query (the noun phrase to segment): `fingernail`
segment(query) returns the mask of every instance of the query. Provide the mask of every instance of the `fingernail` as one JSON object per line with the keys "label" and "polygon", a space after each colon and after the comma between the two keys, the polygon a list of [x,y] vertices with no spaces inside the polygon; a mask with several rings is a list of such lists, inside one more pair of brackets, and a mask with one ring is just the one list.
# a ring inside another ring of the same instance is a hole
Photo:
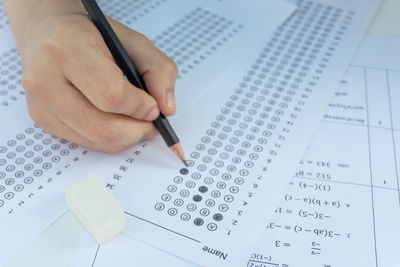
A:
{"label": "fingernail", "polygon": [[145,120],[150,121],[154,121],[159,115],[159,109],[157,107],[153,107],[149,112],[144,119]]}
{"label": "fingernail", "polygon": [[166,94],[166,102],[168,107],[171,111],[175,112],[175,100],[173,92],[169,91],[167,91]]}

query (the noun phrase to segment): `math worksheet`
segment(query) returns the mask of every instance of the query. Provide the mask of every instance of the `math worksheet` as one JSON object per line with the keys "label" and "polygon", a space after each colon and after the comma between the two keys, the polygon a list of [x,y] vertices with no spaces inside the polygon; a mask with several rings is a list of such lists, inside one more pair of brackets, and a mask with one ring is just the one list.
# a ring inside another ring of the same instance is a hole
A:
{"label": "math worksheet", "polygon": [[267,233],[241,266],[269,266],[273,267],[296,266],[334,267],[361,266],[367,267],[390,266],[398,266],[400,259],[398,252],[400,248],[400,193],[399,189],[400,151],[400,54],[399,50],[400,38],[394,38],[378,36],[368,36],[329,105],[313,141],[301,161],[298,169],[272,219],[267,225]]}
{"label": "math worksheet", "polygon": [[[0,175],[0,238],[0,265],[31,241],[42,231],[67,210],[63,192],[65,187],[85,177],[81,170],[94,170],[102,166],[104,174],[111,173],[124,162],[132,168],[132,163],[139,155],[137,150],[145,148],[146,142],[118,155],[109,155],[88,150],[77,145],[44,132],[30,119],[27,109],[24,91],[21,85],[21,76],[22,72],[19,55],[1,1],[0,3]],[[241,61],[242,56],[255,45],[265,42],[276,28],[295,10],[294,5],[279,1],[204,1],[200,2],[187,0],[178,1],[159,0],[125,1],[100,1],[107,13],[122,21],[134,29],[147,35],[161,49],[177,62],[180,70],[180,76],[177,83],[178,112],[182,112],[214,83]],[[175,170],[177,165],[174,156],[167,154],[166,158],[172,160],[161,166]],[[155,188],[153,199],[149,204],[153,210],[153,202],[158,201],[160,191]],[[164,143],[157,147],[165,154],[168,150]],[[98,177],[104,180],[110,176],[104,176],[100,173]],[[128,154],[136,158],[127,162]],[[184,139],[186,134],[182,132],[178,134]],[[155,161],[153,167],[160,163]]]}
{"label": "math worksheet", "polygon": [[[68,142],[45,133],[29,119],[20,82],[21,73],[17,51],[13,42],[3,44],[2,69],[4,85],[0,123],[7,125],[2,133],[1,179],[2,185],[0,215],[6,226],[0,232],[7,242],[2,244],[0,257],[7,257],[28,242],[65,210],[62,188],[88,175],[96,175],[119,201],[124,208],[127,220],[125,236],[132,237],[197,264],[209,266],[230,266],[263,235],[299,160],[302,156],[334,91],[338,86],[379,4],[378,0],[365,4],[362,0],[342,1],[296,1],[297,9],[284,24],[279,24],[295,10],[292,5],[277,1],[205,1],[199,4],[195,1],[180,1],[178,9],[176,1],[137,1],[133,9],[138,14],[123,13],[133,6],[127,1],[104,1],[105,12],[147,35],[163,51],[177,63],[180,73],[177,84],[178,114],[170,120],[181,138],[185,150],[190,160],[190,167],[184,168],[165,147],[160,137],[140,144],[116,155],[108,155],[86,150]],[[4,37],[11,34],[5,26]],[[163,23],[150,23],[161,18]],[[6,26],[6,17],[2,22]]]}
{"label": "math worksheet", "polygon": [[[361,266],[366,267],[397,266],[400,260],[398,252],[400,248],[400,195],[399,184],[400,172],[400,66],[400,38],[370,35],[366,37],[356,57],[329,104],[316,133],[288,186],[287,190],[281,197],[282,201],[275,210],[275,214],[267,224],[265,234],[240,263],[230,266],[255,267],[340,267]],[[176,258],[171,258],[171,255],[122,234],[102,246],[98,246],[95,240],[88,234],[84,237],[73,266],[85,266],[104,267],[116,262],[121,266],[156,266],[158,260],[163,259],[163,266],[198,266]],[[158,255],[156,259],[150,255]]]}
{"label": "math worksheet", "polygon": [[[315,126],[320,120],[333,93],[341,81],[361,39],[380,1],[363,6],[362,11],[356,8],[363,3],[359,1],[343,2],[299,2],[297,11],[263,44],[250,50],[239,64],[205,91],[172,121],[177,130],[184,135],[184,147],[190,158],[190,168],[183,168],[178,163],[171,168],[172,161],[162,149],[163,144],[160,138],[126,154],[109,174],[105,174],[103,169],[98,171],[100,176],[105,177],[104,183],[122,204],[126,213],[127,224],[123,234],[130,236],[197,264],[208,266],[232,266],[240,255],[264,234],[266,226],[294,170],[314,132]],[[156,44],[163,44],[165,39],[161,38]]]}

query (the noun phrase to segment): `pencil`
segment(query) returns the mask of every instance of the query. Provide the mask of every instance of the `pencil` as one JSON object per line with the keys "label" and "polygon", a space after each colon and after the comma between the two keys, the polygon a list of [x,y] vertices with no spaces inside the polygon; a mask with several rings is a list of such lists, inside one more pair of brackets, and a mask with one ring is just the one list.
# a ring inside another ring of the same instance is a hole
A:
{"label": "pencil", "polygon": [[[106,44],[119,66],[130,83],[139,88],[149,93],[144,81],[142,77],[120,41],[118,38],[95,0],[81,0],[81,2],[85,8],[90,18],[101,34]],[[165,115],[160,113],[159,117],[153,122],[156,128],[157,128],[165,142],[170,149],[185,165],[187,168],[188,163],[185,157],[182,146],[179,139],[176,134]]]}

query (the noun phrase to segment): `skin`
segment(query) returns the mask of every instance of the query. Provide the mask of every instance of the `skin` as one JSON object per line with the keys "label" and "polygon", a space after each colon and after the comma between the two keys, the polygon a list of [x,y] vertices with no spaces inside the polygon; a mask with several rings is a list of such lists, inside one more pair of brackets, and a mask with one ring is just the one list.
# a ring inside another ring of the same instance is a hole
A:
{"label": "skin", "polygon": [[108,18],[111,25],[138,69],[141,73],[151,95],[131,85],[124,77],[98,31],[88,18],[83,8],[78,0],[3,0],[21,56],[23,71],[22,83],[25,90],[30,116],[43,130],[84,146],[101,151],[115,153],[143,140],[148,139],[156,134],[156,130],[151,122],[162,112],[167,116],[175,114],[174,86],[178,73],[175,63],[153,45],[151,41],[141,34],[132,30],[112,19]]}

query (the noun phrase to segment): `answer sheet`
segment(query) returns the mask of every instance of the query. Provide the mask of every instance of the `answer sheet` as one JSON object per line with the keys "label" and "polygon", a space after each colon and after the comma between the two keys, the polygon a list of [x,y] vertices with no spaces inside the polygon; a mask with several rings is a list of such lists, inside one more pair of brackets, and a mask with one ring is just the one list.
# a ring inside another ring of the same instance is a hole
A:
{"label": "answer sheet", "polygon": [[[260,242],[247,255],[245,261],[230,266],[265,267],[340,267],[361,266],[366,267],[397,266],[400,261],[400,192],[399,188],[400,154],[400,51],[400,38],[377,36],[367,36],[363,42],[354,61],[333,97],[315,135],[285,193],[281,196],[282,201],[275,210],[275,215],[266,225],[267,230]],[[171,259],[167,253],[160,254],[159,250],[150,246],[144,247],[136,240],[122,235],[103,246],[98,246],[95,240],[87,233],[82,244],[73,267],[90,266],[98,267],[105,266],[113,260],[123,264],[137,265],[135,258],[136,253],[132,250],[128,253],[118,252],[112,249],[118,246],[140,246],[140,259],[147,255],[147,262],[140,262],[140,266],[146,267],[157,266],[155,260],[150,255],[157,253],[157,260],[164,259],[163,266],[197,266],[177,259]]]}
{"label": "answer sheet", "polygon": [[400,38],[377,36],[367,36],[339,89],[330,103],[312,143],[308,148],[295,176],[290,183],[289,188],[275,212],[276,216],[267,224],[267,230],[262,240],[242,266],[295,267],[301,266],[320,267],[339,267],[361,266],[365,267],[398,266],[400,261],[400,193],[399,189],[400,167]]}
{"label": "answer sheet", "polygon": [[[21,86],[21,66],[19,57],[3,7],[0,1],[0,121],[1,125],[0,140],[0,218],[2,226],[0,230],[0,265],[31,241],[44,229],[67,210],[63,192],[65,187],[85,177],[86,172],[104,167],[97,175],[104,180],[123,162],[129,165],[139,156],[139,151],[149,143],[144,143],[117,155],[109,155],[88,150],[44,132],[32,122],[28,114],[24,92]],[[264,43],[269,36],[294,10],[293,5],[278,1],[226,1],[152,0],[126,1],[102,1],[107,13],[115,14],[116,18],[128,11],[130,17],[123,15],[130,27],[145,34],[178,63],[180,70],[180,76],[177,82],[177,91],[178,111],[182,112],[231,68],[241,60],[243,54],[255,44]],[[168,149],[162,142],[155,141],[166,160],[165,168],[175,170],[178,165],[174,156],[167,153]],[[153,200],[147,203],[152,207],[159,196],[154,196]],[[187,133],[181,132],[180,137],[185,141]],[[132,155],[136,158],[126,162],[127,157]],[[160,162],[153,162],[152,169],[156,166]],[[155,187],[154,194],[159,194]]]}
{"label": "answer sheet", "polygon": [[[144,149],[137,150],[138,159],[135,154],[127,154],[105,181],[106,185],[123,205],[128,220],[124,234],[133,237],[200,265],[211,266],[233,266],[240,255],[263,235],[267,222],[288,182],[291,175],[314,131],[333,93],[337,87],[380,1],[364,5],[362,1],[308,2],[299,1],[297,12],[276,31],[273,37],[258,48],[249,49],[247,56],[242,58],[241,64],[210,87],[194,102],[173,120],[174,127],[183,135],[185,151],[190,155],[191,168],[185,169],[176,164],[176,170],[171,169],[172,161],[162,149],[163,144],[160,138],[146,145]],[[363,4],[363,10],[357,10]],[[152,168],[157,163],[157,169]]]}

